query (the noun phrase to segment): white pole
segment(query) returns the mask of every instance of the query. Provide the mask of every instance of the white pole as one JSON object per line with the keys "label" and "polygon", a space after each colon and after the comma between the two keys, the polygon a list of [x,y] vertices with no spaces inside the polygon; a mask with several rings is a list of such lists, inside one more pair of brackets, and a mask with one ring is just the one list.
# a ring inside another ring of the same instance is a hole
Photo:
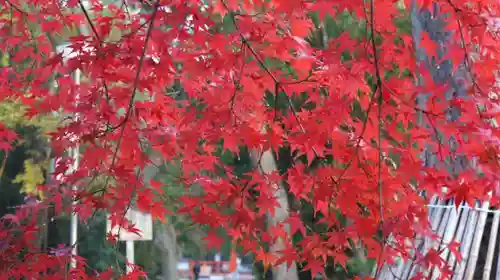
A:
{"label": "white pole", "polygon": [[[78,217],[77,213],[72,211],[70,223],[70,246],[73,246],[71,251],[72,255],[71,262],[71,267],[76,269],[76,260],[73,256],[77,256],[78,252],[77,248],[78,232]],[[79,144],[75,148],[70,150],[74,159],[74,164],[72,170],[74,173],[78,169],[79,165]],[[81,84],[81,73],[80,69],[75,69],[74,79],[75,85],[78,86]],[[86,29],[83,23],[80,27],[80,31],[85,34]],[[77,206],[76,197],[73,201],[73,206]],[[84,6],[88,5],[87,1],[83,0],[82,2]],[[76,185],[73,185],[72,190],[76,192]],[[76,99],[77,104],[80,98],[77,94]],[[75,120],[78,120],[78,114],[75,115]]]}
{"label": "white pole", "polygon": [[[76,212],[72,211],[70,223],[70,246],[73,246],[71,251],[72,255],[71,260],[71,267],[76,269],[76,259],[74,258],[78,253],[77,249],[78,229],[78,216]],[[79,165],[79,144],[73,149],[71,149],[72,156],[74,157],[74,163],[72,168],[72,172],[74,172],[78,169]],[[81,73],[78,68],[75,72],[75,83],[77,86],[80,85],[80,81]],[[73,206],[77,205],[76,204],[76,199],[73,200]],[[76,187],[75,185],[72,187],[73,191],[76,191]],[[78,95],[77,98],[78,100]]]}
{"label": "white pole", "polygon": [[[134,253],[134,241],[128,240],[126,242],[126,257],[129,264],[135,264]],[[128,265],[127,264],[126,269],[127,274],[132,272],[133,271],[133,267]]]}

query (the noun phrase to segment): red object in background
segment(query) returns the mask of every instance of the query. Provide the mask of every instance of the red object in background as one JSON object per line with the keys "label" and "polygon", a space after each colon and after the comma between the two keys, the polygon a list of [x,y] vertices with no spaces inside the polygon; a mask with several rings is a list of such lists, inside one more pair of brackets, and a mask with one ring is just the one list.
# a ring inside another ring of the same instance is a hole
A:
{"label": "red object in background", "polygon": [[231,273],[236,271],[237,269],[237,255],[234,249],[232,249],[231,254],[229,265],[229,272]]}

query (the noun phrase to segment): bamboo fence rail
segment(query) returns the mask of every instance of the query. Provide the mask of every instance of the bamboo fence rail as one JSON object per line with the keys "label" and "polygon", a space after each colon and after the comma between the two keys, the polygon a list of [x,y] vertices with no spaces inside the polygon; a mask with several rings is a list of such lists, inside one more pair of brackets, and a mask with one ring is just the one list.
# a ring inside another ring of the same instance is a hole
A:
{"label": "bamboo fence rail", "polygon": [[[473,207],[463,204],[457,209],[452,200],[445,201],[434,198],[428,206],[429,210],[429,219],[431,223],[431,228],[438,238],[418,237],[412,241],[420,254],[426,254],[430,249],[441,250],[441,256],[453,271],[452,280],[500,280],[500,244],[497,244],[500,225],[500,210],[493,210],[489,208],[489,201],[478,203]],[[409,280],[420,272],[428,279],[434,280],[439,279],[440,274],[438,268],[426,269],[420,264],[416,262],[416,252],[412,252],[413,256],[406,261],[401,258],[397,259],[392,265],[384,264],[377,278],[379,280]],[[458,261],[453,253],[444,246],[454,240],[460,244],[460,251],[462,259]],[[483,264],[478,264],[480,255],[484,257]],[[496,258],[496,267],[492,267],[495,263]],[[487,232],[485,228],[491,228]]]}

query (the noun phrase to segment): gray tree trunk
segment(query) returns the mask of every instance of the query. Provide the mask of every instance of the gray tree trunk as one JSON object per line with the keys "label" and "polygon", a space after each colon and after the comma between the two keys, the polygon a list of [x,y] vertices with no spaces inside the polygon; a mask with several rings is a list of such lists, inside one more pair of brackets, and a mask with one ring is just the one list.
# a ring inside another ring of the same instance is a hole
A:
{"label": "gray tree trunk", "polygon": [[[446,15],[440,12],[437,4],[434,5],[432,10],[419,7],[415,0],[413,0],[411,10],[412,34],[414,44],[416,52],[416,57],[417,63],[423,64],[430,73],[435,84],[445,84],[450,85],[446,95],[448,101],[455,99],[463,98],[467,96],[468,86],[464,83],[460,83],[459,80],[470,80],[467,69],[464,64],[459,65],[454,72],[454,66],[452,61],[448,59],[444,60],[442,58],[447,55],[450,36],[450,32],[446,30],[447,19],[443,17]],[[458,173],[468,166],[466,159],[462,156],[445,159],[447,162],[439,162],[439,157],[436,152],[428,148],[422,157],[424,161],[424,165],[430,167],[438,165],[445,166],[453,173]],[[436,53],[437,57],[432,56],[426,53],[425,49],[421,48],[421,37],[424,32],[428,33],[430,39],[437,43],[439,47]],[[450,106],[450,109],[446,116],[449,121],[454,122],[458,120],[460,116],[460,109],[456,107]],[[421,92],[417,98],[417,102],[418,106],[425,108],[428,98],[434,93],[425,92]],[[442,139],[445,143],[449,143],[452,151],[458,145],[453,137],[449,139]],[[421,115],[420,124],[427,126],[428,129],[433,129],[423,115]],[[418,75],[418,84],[423,86],[424,82]],[[434,141],[439,141],[440,136],[436,135]]]}
{"label": "gray tree trunk", "polygon": [[173,280],[177,279],[177,264],[178,260],[177,249],[177,242],[175,228],[170,224],[158,224],[155,229],[154,241],[156,246],[160,249],[162,253],[161,260],[162,273],[161,280]]}
{"label": "gray tree trunk", "polygon": [[[289,209],[287,193],[283,186],[278,186],[277,191],[275,194],[275,198],[279,205],[275,209],[275,215],[267,215],[267,221],[269,225],[275,225],[284,221],[289,217]],[[298,280],[298,271],[295,261],[289,269],[288,268],[286,262],[278,266],[272,268],[273,275],[273,279],[280,280]],[[264,174],[269,174],[277,170],[277,166],[271,149],[263,152],[259,167]],[[276,253],[284,249],[284,244],[280,237],[276,242],[276,243],[271,246],[270,251]],[[252,158],[253,158],[254,164],[258,165],[258,156],[255,152]],[[290,232],[289,227],[284,228],[289,235]]]}
{"label": "gray tree trunk", "polygon": [[[177,245],[177,236],[175,230],[174,225],[170,223],[166,223],[164,224],[155,224],[153,237],[155,246],[159,248],[162,253],[160,257],[161,259],[162,275],[160,279],[167,280],[177,280],[177,264],[178,260]],[[153,178],[154,178],[158,171],[155,165],[149,165],[144,168],[143,177],[144,182],[149,182]],[[163,164],[162,158],[152,155],[151,158],[157,165]]]}
{"label": "gray tree trunk", "polygon": [[[443,57],[447,55],[449,48],[451,32],[446,31],[447,20],[444,14],[439,11],[439,7],[436,3],[429,9],[419,7],[415,0],[413,0],[411,8],[412,35],[415,49],[417,63],[422,64],[430,74],[435,84],[447,84],[449,88],[445,95],[448,101],[455,99],[466,98],[468,88],[465,83],[459,83],[459,80],[470,80],[469,74],[464,64],[454,66],[452,61],[448,59],[442,60]],[[452,155],[443,155],[443,161],[437,151],[433,150],[428,146],[422,155],[423,167],[430,167],[445,168],[452,174],[457,174],[470,167],[469,159],[462,155],[450,156]],[[445,136],[439,133],[439,128],[435,128],[437,129],[432,140],[445,145],[450,145],[450,150],[453,152],[457,149],[458,143],[454,137]],[[439,46],[436,52],[435,56],[425,52],[425,49],[421,47],[421,39],[424,32],[428,33],[430,39],[435,42]],[[458,107],[449,106],[449,110],[446,115],[446,119],[451,122],[455,122],[459,120],[461,112]],[[428,98],[432,96],[433,92],[421,92],[417,98],[416,102],[419,107],[425,108]],[[420,114],[419,124],[426,127],[431,130],[435,130],[423,114]],[[425,254],[426,249],[437,245],[429,240],[423,240],[423,248]],[[428,276],[435,277],[436,271],[422,271]],[[410,269],[410,273],[407,277],[411,278],[418,271]],[[418,75],[418,85],[424,85],[422,77]],[[446,202],[439,202],[437,203],[454,204],[453,200]]]}
{"label": "gray tree trunk", "polygon": [[[449,89],[445,94],[447,101],[464,98],[467,96],[468,84],[458,82],[462,80],[466,81],[471,79],[464,63],[460,65],[454,65],[450,59],[443,60],[449,50],[450,39],[451,33],[446,30],[447,20],[444,13],[440,13],[438,5],[434,3],[432,7],[428,8],[423,8],[418,5],[417,1],[412,0],[410,9],[412,29],[412,36],[413,42],[416,52],[415,54],[417,63],[423,66],[430,74],[434,83],[441,85],[448,85]],[[443,160],[438,152],[427,145],[421,155],[422,165],[424,167],[446,168],[452,174],[457,174],[470,167],[469,159],[462,155],[443,155]],[[449,145],[452,152],[456,150],[458,144],[456,140],[453,136],[445,136],[440,133],[438,127],[432,127],[432,125],[424,114],[420,112],[418,124],[434,132],[432,141]],[[405,267],[403,275],[392,275],[388,273],[380,275],[379,279],[401,277],[402,280],[410,279],[414,276],[418,269],[413,262],[407,270]],[[422,35],[424,32],[428,34],[430,39],[436,43],[438,47],[435,54],[428,54],[421,45]],[[451,122],[455,122],[459,120],[461,112],[459,108],[450,105],[446,115],[446,119]],[[432,92],[420,92],[416,99],[416,103],[418,107],[425,108],[427,101],[434,93]],[[429,240],[426,240],[417,242],[419,248],[423,248],[420,253],[425,253],[430,246],[433,246]],[[423,86],[427,86],[420,73],[415,73],[417,78],[417,85]],[[453,201],[448,201],[447,204],[454,204]],[[397,273],[402,272],[398,270]],[[428,271],[422,271],[428,273]]]}

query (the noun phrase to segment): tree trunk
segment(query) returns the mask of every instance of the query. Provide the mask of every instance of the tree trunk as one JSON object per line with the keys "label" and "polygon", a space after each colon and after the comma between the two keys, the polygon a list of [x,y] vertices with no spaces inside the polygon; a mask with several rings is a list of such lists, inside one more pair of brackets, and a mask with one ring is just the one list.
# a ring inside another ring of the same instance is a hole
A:
{"label": "tree trunk", "polygon": [[[467,95],[468,87],[458,82],[460,80],[469,80],[469,74],[464,64],[456,65],[449,59],[444,59],[449,49],[450,38],[446,29],[447,17],[439,10],[439,6],[435,3],[428,8],[424,8],[418,5],[417,1],[413,0],[410,7],[411,11],[412,34],[416,55],[417,63],[423,65],[430,73],[435,84],[446,84],[450,85],[450,89],[446,93],[447,100],[460,99]],[[446,167],[451,174],[457,174],[470,167],[468,158],[459,154],[453,157],[450,162],[446,162],[440,161],[436,151],[427,148],[422,156],[425,167]],[[435,57],[431,54],[426,53],[425,49],[421,45],[421,37],[424,32],[428,33],[431,40],[435,42],[438,46]],[[449,137],[444,137],[437,132],[432,141],[453,143],[450,147],[453,152],[459,144],[453,136]],[[457,121],[460,116],[460,108],[450,105],[450,109],[447,113],[447,118],[451,121]],[[425,108],[428,98],[433,93],[422,92],[417,98],[417,104],[421,107]],[[440,245],[425,238],[423,249],[420,253],[427,253],[428,249],[433,248],[435,249]],[[420,125],[425,126],[429,129],[433,129],[421,113]],[[424,270],[424,275],[434,277],[438,274],[437,270],[432,271]],[[417,83],[422,86],[424,82],[420,76]],[[445,204],[452,205],[454,201],[449,201]],[[440,256],[445,257],[446,252],[443,252]],[[453,235],[447,239],[454,239]],[[411,271],[410,277],[414,275]]]}
{"label": "tree trunk", "polygon": [[154,236],[155,243],[162,252],[161,258],[162,262],[162,274],[161,279],[166,280],[172,280],[177,279],[177,263],[178,259],[177,252],[177,246],[176,233],[173,225],[169,224],[161,224],[156,227],[156,232]]}
{"label": "tree trunk", "polygon": [[[275,198],[279,205],[275,209],[275,215],[267,215],[267,221],[269,225],[275,225],[284,221],[289,217],[289,209],[287,193],[283,186],[279,186],[277,191],[275,194]],[[288,270],[286,262],[273,268],[273,279],[282,280],[298,280],[298,271],[295,261]],[[266,174],[269,174],[277,170],[275,159],[271,150],[268,150],[263,153],[260,163],[261,171]],[[270,248],[270,252],[276,253],[284,249],[283,239],[282,241],[280,237]],[[254,164],[257,166],[258,156],[255,152],[252,158],[253,158]],[[290,230],[287,226],[285,229],[289,235]]]}

